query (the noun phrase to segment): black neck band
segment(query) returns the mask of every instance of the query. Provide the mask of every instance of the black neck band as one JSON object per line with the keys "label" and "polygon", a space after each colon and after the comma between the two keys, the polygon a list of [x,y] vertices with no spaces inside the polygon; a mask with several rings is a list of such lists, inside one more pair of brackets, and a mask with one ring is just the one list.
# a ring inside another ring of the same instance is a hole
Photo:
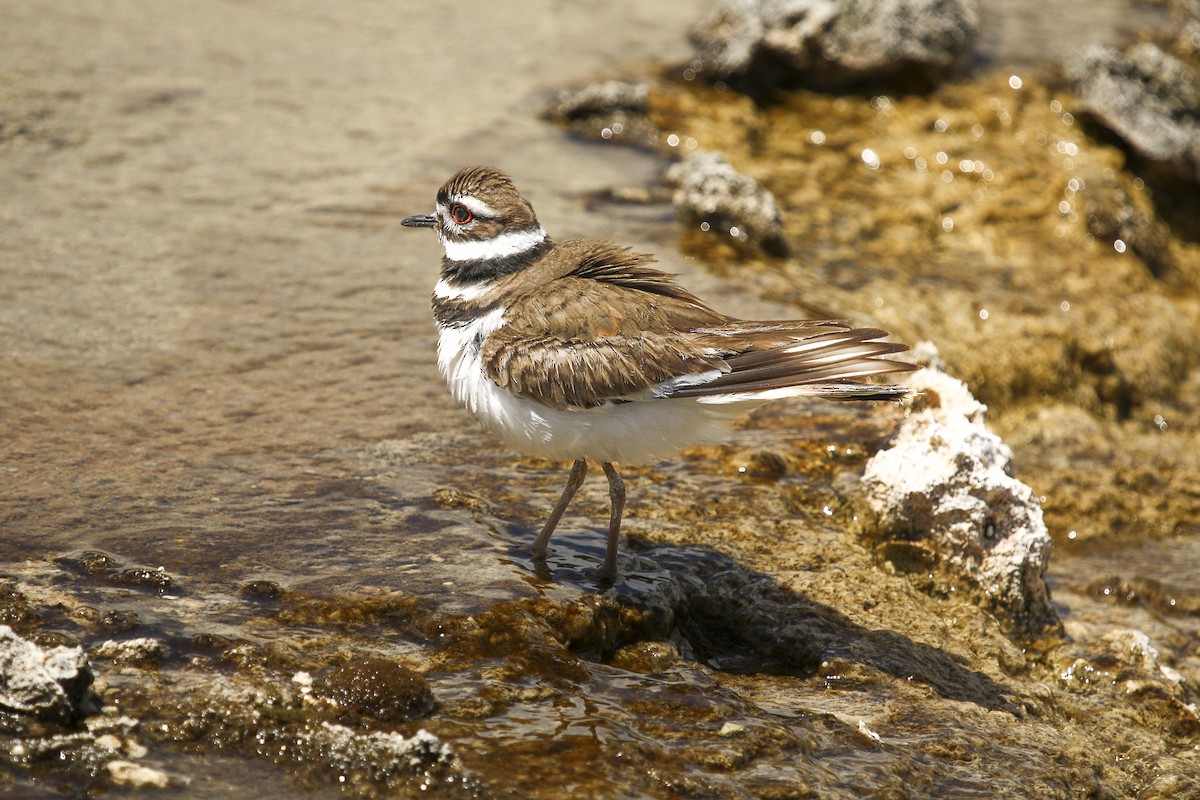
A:
{"label": "black neck band", "polygon": [[504,257],[487,259],[453,260],[444,257],[441,273],[441,277],[453,286],[465,286],[488,281],[519,271],[543,256],[554,246],[548,236],[529,249]]}

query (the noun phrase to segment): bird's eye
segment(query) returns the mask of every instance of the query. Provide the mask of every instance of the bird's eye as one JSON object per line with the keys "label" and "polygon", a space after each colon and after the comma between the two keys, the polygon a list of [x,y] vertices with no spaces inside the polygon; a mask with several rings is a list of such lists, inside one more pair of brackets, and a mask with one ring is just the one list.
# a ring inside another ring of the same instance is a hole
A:
{"label": "bird's eye", "polygon": [[464,205],[460,203],[453,204],[449,211],[450,216],[454,222],[460,225],[465,225],[472,221],[474,216],[470,210]]}

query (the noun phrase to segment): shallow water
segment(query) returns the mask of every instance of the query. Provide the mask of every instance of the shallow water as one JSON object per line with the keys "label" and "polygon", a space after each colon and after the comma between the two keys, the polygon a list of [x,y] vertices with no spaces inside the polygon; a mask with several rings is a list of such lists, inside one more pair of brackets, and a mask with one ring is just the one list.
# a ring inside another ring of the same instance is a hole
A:
{"label": "shallow water", "polygon": [[[692,3],[579,5],[537,1],[469,8],[258,4],[6,3],[0,39],[0,331],[4,383],[0,387],[0,555],[24,599],[6,604],[4,621],[25,624],[48,643],[155,637],[169,648],[156,669],[99,664],[103,696],[140,719],[149,762],[176,777],[177,796],[342,796],[336,747],[289,757],[278,742],[304,750],[309,707],[287,695],[280,718],[257,729],[238,712],[271,713],[230,690],[277,683],[375,653],[423,671],[442,707],[431,719],[365,729],[431,729],[457,749],[463,766],[441,785],[445,794],[529,796],[861,796],[874,790],[978,797],[1032,780],[1093,781],[1073,766],[1057,777],[1041,772],[1059,745],[1048,702],[1008,683],[1022,660],[970,604],[948,597],[946,615],[981,631],[977,650],[1000,653],[983,672],[961,641],[894,623],[927,602],[901,575],[822,582],[823,574],[872,575],[873,560],[854,539],[844,485],[886,435],[896,410],[806,406],[758,414],[730,447],[696,451],[678,463],[630,471],[630,563],[624,587],[600,597],[589,571],[602,554],[603,486],[589,483],[556,539],[551,574],[535,571],[521,549],[561,487],[561,469],[501,452],[449,398],[436,373],[427,300],[439,257],[433,238],[401,229],[400,217],[429,209],[436,186],[465,162],[493,162],[512,172],[552,234],[606,236],[657,252],[664,265],[729,313],[771,317],[798,312],[771,277],[727,268],[715,275],[675,248],[679,232],[667,205],[587,205],[595,190],[652,183],[659,158],[577,141],[537,118],[552,90],[596,78],[642,75],[689,56],[684,32],[700,12]],[[1195,617],[1108,599],[1092,580],[1114,574],[1191,589],[1200,584],[1193,528],[1176,541],[1093,548],[1052,562],[1053,580],[1072,631],[1124,618],[1156,637],[1179,636],[1171,652],[1195,652]],[[1129,4],[1114,1],[1029,25],[1033,5],[989,4],[983,52],[996,63],[1026,66],[1089,40],[1123,41]],[[23,772],[15,788],[92,786],[92,765],[84,759],[62,773],[42,762]],[[782,478],[740,477],[737,467],[758,453],[785,463]],[[353,784],[362,795],[421,791],[404,775]],[[260,738],[244,742],[212,719],[224,713]],[[990,735],[989,765],[967,752]],[[1041,714],[1031,735],[1015,720]],[[1134,759],[1154,751],[1135,741]]]}

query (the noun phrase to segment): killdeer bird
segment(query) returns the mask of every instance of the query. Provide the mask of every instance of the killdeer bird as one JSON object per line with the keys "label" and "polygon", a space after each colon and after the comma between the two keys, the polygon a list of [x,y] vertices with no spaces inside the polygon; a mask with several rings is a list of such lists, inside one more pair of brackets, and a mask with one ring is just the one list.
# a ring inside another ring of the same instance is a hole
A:
{"label": "killdeer bird", "polygon": [[513,449],[556,460],[573,460],[566,486],[531,549],[535,559],[544,560],[550,538],[586,475],[589,460],[599,462],[609,481],[611,511],[603,575],[615,578],[625,487],[613,463],[644,463],[665,458],[692,444],[720,440],[733,417],[763,402],[783,397],[816,396],[839,399],[884,399],[902,396],[906,389],[895,385],[854,382],[854,378],[911,370],[913,366],[880,357],[908,349],[905,345],[878,341],[888,333],[875,328],[852,328],[838,321],[747,321],[720,314],[683,288],[669,275],[648,266],[654,258],[605,241],[553,241],[541,227],[532,207],[506,175],[492,167],[463,168],[438,190],[434,212],[404,218],[403,226],[434,229],[445,253],[431,304],[439,330],[438,365],[454,397]]}

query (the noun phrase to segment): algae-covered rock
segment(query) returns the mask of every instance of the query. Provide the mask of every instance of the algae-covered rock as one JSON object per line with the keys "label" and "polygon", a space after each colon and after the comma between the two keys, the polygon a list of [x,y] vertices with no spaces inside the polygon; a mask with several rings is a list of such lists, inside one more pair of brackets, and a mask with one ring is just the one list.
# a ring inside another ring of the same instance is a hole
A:
{"label": "algae-covered rock", "polygon": [[1057,653],[1058,683],[1067,691],[1081,695],[1109,694],[1117,703],[1137,710],[1173,736],[1190,740],[1200,733],[1200,716],[1185,677],[1163,658],[1150,636],[1138,629],[1116,628],[1096,639],[1077,642]]}
{"label": "algae-covered rock", "polygon": [[[404,715],[395,715],[386,720],[374,716],[380,704],[388,706],[397,682],[395,673],[383,677],[386,686],[380,690],[378,676],[366,678],[372,685],[360,690],[348,686],[359,666],[344,670],[334,680],[314,679],[304,673],[287,676],[266,671],[249,680],[237,675],[207,680],[169,703],[148,698],[146,726],[161,738],[178,742],[191,742],[252,757],[262,757],[305,773],[311,781],[335,783],[361,797],[395,796],[422,784],[439,783],[446,797],[478,796],[472,781],[466,777],[452,747],[422,728],[403,734],[390,730],[370,730],[366,726],[400,722]],[[326,702],[333,693],[355,706],[345,723],[329,720]]]}
{"label": "algae-covered rock", "polygon": [[[978,589],[989,606],[1004,614],[1018,631],[1034,634],[1057,622],[1044,578],[1052,543],[1037,499],[1030,488],[1011,476],[1012,451],[983,422],[987,408],[973,398],[965,384],[936,369],[926,367],[908,378],[913,391],[909,411],[891,447],[881,451],[868,462],[862,481],[866,500],[876,515],[881,534],[893,542],[916,543],[929,554],[921,569],[933,566]],[[908,553],[911,547],[898,547],[897,551]]]}
{"label": "algae-covered rock", "polygon": [[970,49],[978,28],[978,10],[971,0],[723,0],[693,31],[701,67],[718,77],[747,76],[771,82],[794,80],[821,85],[837,85],[916,70],[923,73],[938,73],[964,56]]}
{"label": "algae-covered rock", "polygon": [[352,718],[363,716],[383,721],[402,721],[415,719],[427,715],[435,706],[435,699],[424,677],[408,667],[377,657],[367,657],[349,662],[320,677],[313,685],[313,695],[324,700],[338,710],[340,716]]}

